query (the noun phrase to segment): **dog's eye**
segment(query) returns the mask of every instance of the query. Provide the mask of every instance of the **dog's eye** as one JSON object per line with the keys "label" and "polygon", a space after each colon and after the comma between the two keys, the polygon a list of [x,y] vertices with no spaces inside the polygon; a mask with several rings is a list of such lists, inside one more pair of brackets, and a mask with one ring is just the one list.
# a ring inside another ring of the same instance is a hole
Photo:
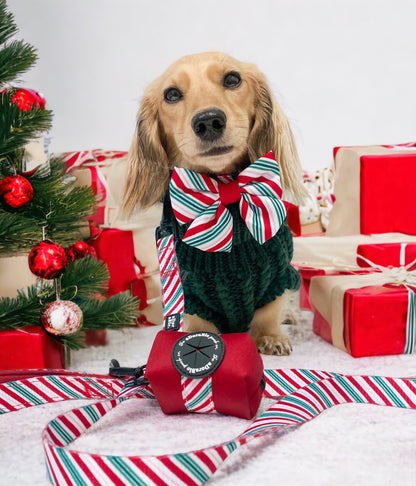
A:
{"label": "dog's eye", "polygon": [[234,71],[231,71],[224,76],[223,81],[223,86],[226,88],[230,88],[230,89],[239,87],[242,81],[239,73]]}
{"label": "dog's eye", "polygon": [[164,93],[164,100],[168,103],[175,103],[179,101],[183,96],[181,92],[178,88],[172,87],[167,89],[166,89]]}

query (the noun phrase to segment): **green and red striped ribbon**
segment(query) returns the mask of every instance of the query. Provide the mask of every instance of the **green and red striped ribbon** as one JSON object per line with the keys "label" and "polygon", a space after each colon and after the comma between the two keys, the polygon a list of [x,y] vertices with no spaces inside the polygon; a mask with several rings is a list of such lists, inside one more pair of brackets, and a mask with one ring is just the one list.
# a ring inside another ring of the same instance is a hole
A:
{"label": "green and red striped ribbon", "polygon": [[252,235],[261,245],[275,235],[286,218],[286,211],[285,206],[281,199],[282,193],[280,178],[280,170],[273,153],[269,152],[241,172],[235,181],[225,183],[203,174],[194,172],[184,168],[174,168],[169,188],[173,213],[180,224],[191,223],[182,241],[203,251],[232,251],[233,220],[230,212],[226,206],[231,203],[239,201],[240,214]]}
{"label": "green and red striped ribbon", "polygon": [[282,398],[250,424],[242,434],[232,440],[210,447],[194,451],[156,456],[120,456],[91,454],[74,450],[68,447],[73,441],[116,406],[128,399],[154,397],[149,386],[132,386],[131,382],[106,376],[66,375],[39,376],[0,384],[0,414],[35,405],[69,399],[106,397],[106,400],[72,410],[61,415],[50,422],[44,430],[42,438],[50,480],[54,485],[101,486],[144,485],[173,486],[185,485],[194,486],[205,484],[232,453],[249,441],[268,433],[277,432],[287,428],[302,425],[333,406],[348,403],[364,403],[402,408],[416,409],[416,378],[393,378],[377,376],[352,376],[313,370],[290,369],[286,370],[265,370],[266,387],[263,395],[269,398]]}

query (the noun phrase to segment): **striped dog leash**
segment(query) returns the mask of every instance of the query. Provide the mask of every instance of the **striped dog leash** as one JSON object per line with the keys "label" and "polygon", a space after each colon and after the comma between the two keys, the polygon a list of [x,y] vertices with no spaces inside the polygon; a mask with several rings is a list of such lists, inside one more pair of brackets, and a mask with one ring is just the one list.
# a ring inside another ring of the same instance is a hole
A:
{"label": "striped dog leash", "polygon": [[[375,376],[351,376],[328,372],[302,369],[264,369],[265,386],[263,396],[277,400],[268,410],[257,417],[242,434],[226,442],[194,451],[159,455],[126,456],[91,454],[70,448],[71,443],[114,408],[131,399],[155,399],[150,383],[142,377],[143,367],[134,370],[136,377],[128,379],[104,375],[89,375],[61,370],[33,372],[32,376],[20,377],[18,373],[6,382],[0,378],[0,414],[38,405],[72,399],[102,399],[96,402],[64,413],[49,422],[42,434],[42,439],[50,481],[57,486],[121,486],[125,485],[148,486],[196,486],[206,484],[216,471],[233,452],[249,442],[270,433],[274,433],[306,423],[334,406],[349,403],[364,403],[402,408],[416,409],[416,378],[394,378]],[[171,235],[165,234],[158,240],[161,266],[165,329],[181,329],[183,320],[183,296],[174,249],[174,241]]]}
{"label": "striped dog leash", "polygon": [[101,486],[142,485],[173,486],[186,485],[193,486],[205,484],[232,453],[248,442],[269,433],[275,433],[307,422],[333,406],[348,403],[364,403],[402,408],[416,409],[416,379],[394,378],[375,376],[351,376],[319,371],[298,369],[274,370],[265,370],[266,385],[263,396],[279,400],[250,424],[244,432],[232,440],[200,450],[155,456],[121,456],[92,454],[74,450],[68,447],[73,441],[116,406],[129,399],[154,398],[149,385],[134,386],[132,382],[107,376],[95,376],[61,372],[57,370],[57,374],[43,376],[39,375],[0,384],[0,414],[10,412],[37,405],[71,399],[100,398],[106,399],[67,412],[52,420],[43,431],[42,438],[50,480],[54,485]]}

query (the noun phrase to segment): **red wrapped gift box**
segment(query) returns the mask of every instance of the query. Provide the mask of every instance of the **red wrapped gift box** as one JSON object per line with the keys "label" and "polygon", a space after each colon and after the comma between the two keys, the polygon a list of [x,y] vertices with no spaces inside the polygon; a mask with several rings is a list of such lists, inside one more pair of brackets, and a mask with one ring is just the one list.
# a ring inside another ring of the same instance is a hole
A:
{"label": "red wrapped gift box", "polygon": [[416,235],[416,206],[414,202],[414,195],[416,187],[416,154],[397,154],[380,156],[370,155],[361,157],[360,162],[361,167],[360,174],[360,213],[361,217],[360,228],[362,234],[369,234],[395,232]]}
{"label": "red wrapped gift box", "polygon": [[98,237],[89,240],[89,244],[94,247],[97,253],[97,257],[105,262],[108,268],[110,275],[108,290],[108,296],[129,290],[140,299],[140,310],[144,309],[147,305],[147,298],[146,287],[143,279],[139,278],[136,271],[136,264],[141,272],[145,269],[140,267],[134,255],[134,245],[132,232],[115,229],[108,229],[101,231]]}
{"label": "red wrapped gift box", "polygon": [[327,235],[334,236],[361,234],[399,233],[416,235],[416,206],[413,201],[413,197],[416,186],[416,147],[400,146],[389,147],[385,146],[375,146],[373,147],[343,147],[338,149],[336,153],[336,169],[334,190],[335,200],[327,230]]}
{"label": "red wrapped gift box", "polygon": [[[416,261],[416,243],[385,243],[383,244],[369,244],[359,245],[357,248],[357,264],[361,267],[372,267],[373,265],[377,265],[388,268],[389,267],[401,267],[409,265]],[[410,267],[409,270],[413,270],[416,266],[416,263]]]}
{"label": "red wrapped gift box", "polygon": [[64,349],[63,345],[59,343],[47,334],[43,328],[36,326],[29,326],[13,330],[4,330],[0,331],[0,370],[27,369],[39,369],[43,368],[52,369],[60,369],[65,368],[65,362]]}
{"label": "red wrapped gift box", "polygon": [[299,304],[301,309],[306,310],[312,310],[312,308],[309,299],[309,290],[312,277],[320,275],[324,275],[327,273],[323,270],[310,267],[298,267],[297,269],[301,277],[300,295],[300,299]]}
{"label": "red wrapped gift box", "polygon": [[368,273],[365,270],[361,271],[356,271],[352,272],[348,271],[326,271],[322,269],[311,267],[307,267],[297,266],[297,269],[301,277],[300,295],[300,299],[299,303],[301,310],[312,310],[312,308],[309,297],[309,293],[310,289],[311,279],[316,276],[329,275],[347,275],[353,273]]}
{"label": "red wrapped gift box", "polygon": [[400,354],[414,349],[415,341],[415,333],[414,310],[409,310],[409,300],[414,302],[414,294],[404,286],[396,286],[386,283],[386,276],[379,273],[372,274],[316,277],[312,280],[310,292],[311,303],[315,313],[313,324],[314,332],[330,343],[355,357]]}

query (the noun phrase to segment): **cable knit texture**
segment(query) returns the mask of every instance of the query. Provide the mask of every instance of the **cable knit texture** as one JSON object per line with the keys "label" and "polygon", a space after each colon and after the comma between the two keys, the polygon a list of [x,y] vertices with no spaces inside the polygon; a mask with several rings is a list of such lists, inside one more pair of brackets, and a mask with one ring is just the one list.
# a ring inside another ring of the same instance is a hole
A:
{"label": "cable knit texture", "polygon": [[[204,252],[181,241],[189,225],[176,225],[179,238],[176,245],[176,250],[179,266],[186,276],[182,279],[185,299],[185,313],[194,314],[215,324],[221,333],[238,332],[246,332],[254,314],[255,310],[274,300],[278,296],[282,295],[286,289],[298,290],[300,283],[299,273],[290,264],[293,252],[293,242],[291,233],[286,221],[282,225],[277,234],[261,246],[252,236],[240,216],[237,202],[228,206],[233,218],[233,244],[231,252]],[[172,212],[172,221],[176,221]]]}

